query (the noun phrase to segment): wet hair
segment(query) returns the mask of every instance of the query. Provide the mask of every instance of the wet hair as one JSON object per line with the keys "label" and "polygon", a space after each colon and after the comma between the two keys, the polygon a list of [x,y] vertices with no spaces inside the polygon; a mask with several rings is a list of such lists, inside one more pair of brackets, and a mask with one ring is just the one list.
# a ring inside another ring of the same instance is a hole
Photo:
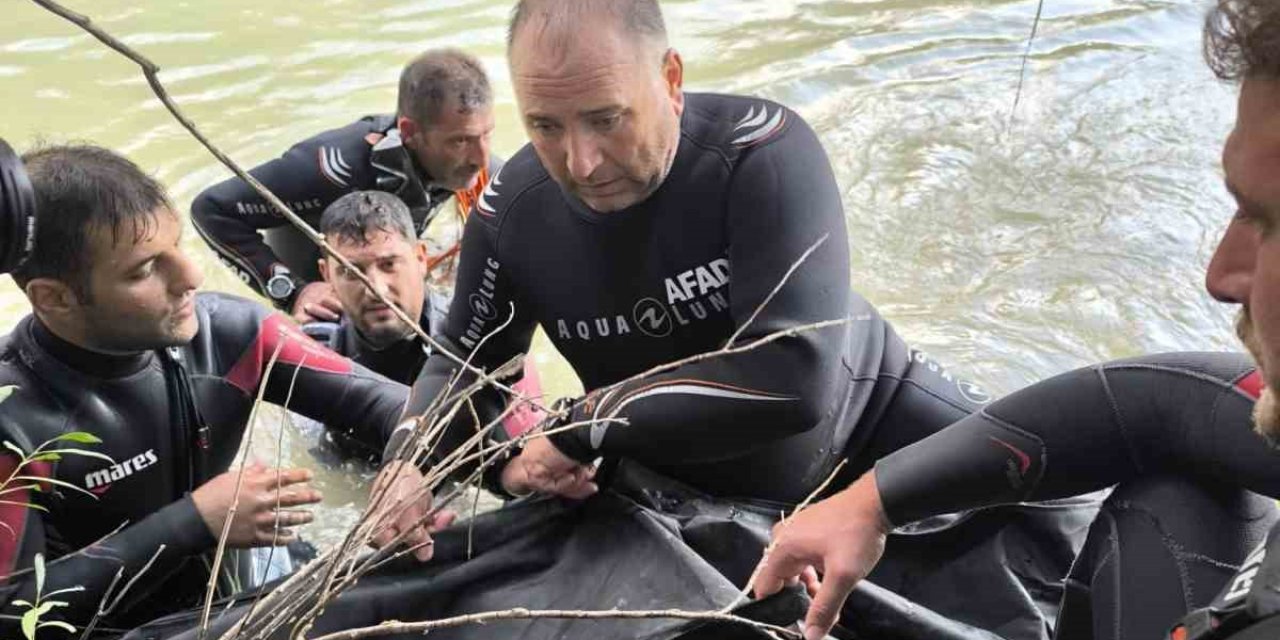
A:
{"label": "wet hair", "polygon": [[519,0],[512,12],[507,35],[508,54],[520,30],[534,18],[543,33],[558,34],[557,46],[565,47],[584,22],[592,18],[605,17],[620,31],[641,43],[655,45],[664,53],[668,47],[668,37],[664,19],[657,0]]}
{"label": "wet hair", "polygon": [[1217,0],[1216,6],[1211,9],[1206,19],[1204,33],[1204,53],[1209,66],[1219,78],[1226,80],[1240,80],[1251,77],[1280,79],[1280,3],[1275,0]]}
{"label": "wet hair", "polygon": [[320,232],[329,237],[336,237],[349,242],[367,243],[369,234],[375,231],[381,231],[398,235],[405,240],[412,243],[416,238],[409,208],[399,197],[389,193],[378,191],[357,191],[345,195],[329,205],[321,215]]}
{"label": "wet hair", "polygon": [[85,144],[47,146],[30,151],[22,157],[33,189],[40,217],[31,258],[11,275],[21,288],[34,278],[50,278],[64,282],[86,303],[90,302],[89,277],[92,265],[91,236],[110,230],[113,245],[127,239],[136,244],[152,233],[157,226],[157,211],[173,209],[162,185],[130,160],[106,148]]}
{"label": "wet hair", "polygon": [[400,76],[397,105],[399,115],[411,118],[424,127],[429,127],[441,114],[443,109],[452,104],[460,113],[468,114],[492,104],[492,92],[489,80],[480,62],[473,56],[457,49],[435,49],[421,54],[405,66]]}

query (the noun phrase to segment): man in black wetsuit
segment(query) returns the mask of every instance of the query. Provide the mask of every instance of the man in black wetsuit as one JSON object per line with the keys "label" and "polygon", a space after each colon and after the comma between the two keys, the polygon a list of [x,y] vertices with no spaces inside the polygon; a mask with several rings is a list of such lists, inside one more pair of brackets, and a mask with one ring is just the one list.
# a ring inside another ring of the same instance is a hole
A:
{"label": "man in black wetsuit", "polygon": [[[464,216],[500,162],[489,154],[490,135],[494,126],[491,87],[479,61],[458,49],[430,50],[407,64],[400,77],[397,114],[367,116],[347,126],[321,133],[295,145],[282,156],[249,172],[315,227],[323,208],[347,192],[372,189],[394,193],[410,206],[416,233],[421,235],[446,202],[455,201],[459,216]],[[233,177],[200,193],[191,204],[194,227],[215,252],[245,282],[300,322],[336,321],[343,308],[329,285],[321,281],[315,269],[320,255],[315,246],[291,226],[244,181]]]}
{"label": "man in black wetsuit", "polygon": [[[58,595],[68,606],[52,609],[43,618],[87,625],[106,595],[130,583],[129,591],[99,623],[99,629],[124,628],[199,602],[209,577],[211,553],[225,525],[233,549],[281,544],[293,538],[288,528],[311,521],[310,512],[296,509],[322,499],[305,484],[311,475],[304,469],[268,469],[254,464],[245,472],[236,509],[237,472],[229,472],[260,384],[268,402],[283,403],[318,420],[351,429],[355,437],[384,444],[399,418],[408,390],[336,355],[307,338],[286,318],[247,300],[219,294],[197,294],[201,271],[180,249],[181,222],[160,185],[127,160],[97,146],[72,146],[42,149],[25,156],[31,184],[24,198],[10,198],[22,170],[14,157],[0,158],[5,210],[34,209],[40,216],[31,257],[12,274],[34,308],[0,343],[0,386],[16,387],[0,406],[0,437],[30,455],[43,444],[73,431],[92,433],[100,444],[58,443],[55,448],[77,447],[110,457],[110,461],[84,455],[36,456],[26,464],[10,450],[0,457],[0,477],[9,477],[17,469],[36,480],[10,483],[0,506],[0,619],[10,631],[25,610],[17,601],[36,602],[37,581],[31,569],[38,553],[46,558],[42,594],[77,586],[84,590]],[[222,573],[220,594],[236,588],[232,575]]]}
{"label": "man in black wetsuit", "polygon": [[[911,350],[867,302],[851,290],[848,240],[840,194],[823,147],[802,117],[782,105],[756,98],[683,92],[681,57],[668,46],[660,11],[654,1],[555,1],[520,2],[513,17],[508,56],[520,112],[532,140],[492,179],[467,222],[455,297],[439,339],[448,348],[465,355],[510,318],[507,328],[489,337],[474,358],[489,369],[528,349],[534,326],[540,324],[589,390],[562,421],[626,419],[535,439],[490,478],[494,486],[515,495],[535,491],[581,498],[595,491],[591,463],[597,457],[630,459],[714,495],[779,505],[798,503],[848,457],[847,477],[855,477],[882,455],[927,435],[976,409],[986,396]],[[987,578],[1005,609],[1000,619],[1042,630],[1044,621],[1020,580],[1052,582],[1061,578],[1078,540],[1069,518],[1093,516],[1088,503],[1025,516],[1039,523],[1043,544],[1066,550],[1057,560],[1043,554],[1017,571],[996,567]],[[831,319],[848,323],[784,336],[755,348],[686,364],[642,379],[628,380],[654,366]],[[415,386],[408,412],[420,413],[446,384],[456,367],[442,358],[432,358]],[[819,245],[773,295],[793,264],[814,245]],[[457,425],[454,442],[473,432],[471,425]],[[983,548],[1001,555],[999,538]]]}
{"label": "man in black wetsuit", "polygon": [[[336,251],[364,273],[387,299],[401,307],[410,317],[417,317],[422,328],[429,332],[443,323],[447,297],[432,292],[426,282],[429,258],[426,243],[416,238],[410,210],[396,195],[378,191],[358,191],[345,195],[326,207],[318,227]],[[322,280],[330,285],[344,312],[340,323],[313,322],[303,326],[303,331],[340,354],[396,382],[412,384],[427,360],[428,350],[411,327],[406,326],[363,283],[336,260],[324,256],[318,266]],[[508,436],[522,433],[542,418],[534,404],[522,404],[504,421]],[[514,387],[533,399],[541,395],[536,368],[527,361],[523,377]]]}
{"label": "man in black wetsuit", "polygon": [[754,586],[758,595],[770,594],[809,565],[821,569],[824,583],[809,612],[807,638],[820,638],[836,620],[845,597],[876,564],[892,526],[940,513],[1024,500],[1052,498],[1119,484],[1092,526],[1087,543],[1070,575],[1056,637],[1074,640],[1211,639],[1256,640],[1280,638],[1280,533],[1274,501],[1245,490],[1280,498],[1280,405],[1280,206],[1280,6],[1272,0],[1219,0],[1206,21],[1205,49],[1210,66],[1221,78],[1241,81],[1236,125],[1222,152],[1226,183],[1238,206],[1207,270],[1207,289],[1217,300],[1242,306],[1237,329],[1254,362],[1229,354],[1170,354],[1104,364],[1061,375],[1008,396],[934,436],[884,458],[852,486],[779,527]]}

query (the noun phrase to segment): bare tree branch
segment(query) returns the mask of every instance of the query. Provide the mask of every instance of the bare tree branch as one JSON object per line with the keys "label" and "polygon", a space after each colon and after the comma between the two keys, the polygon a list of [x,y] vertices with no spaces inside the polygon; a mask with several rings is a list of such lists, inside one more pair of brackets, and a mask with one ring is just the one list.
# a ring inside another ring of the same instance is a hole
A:
{"label": "bare tree branch", "polygon": [[[237,477],[232,504],[225,518],[222,531],[219,537],[202,612],[198,640],[204,640],[207,633],[210,613],[221,565],[223,559],[230,530],[238,508],[246,465],[246,460],[242,457],[240,468]],[[256,416],[262,402],[271,375],[280,353],[288,338],[283,332],[279,336],[274,350],[262,377],[256,398],[248,419],[248,427],[242,447],[245,457],[251,444],[256,422]]]}
{"label": "bare tree branch", "polygon": [[505,620],[552,619],[594,620],[609,619],[677,619],[697,621],[727,622],[749,626],[778,636],[795,640],[802,640],[803,636],[795,631],[741,617],[714,611],[684,611],[675,609],[644,611],[608,610],[600,611],[546,610],[515,609],[471,614],[438,620],[408,623],[389,621],[377,626],[343,631],[318,637],[312,640],[351,640],[397,634],[418,633],[425,634],[433,630]]}
{"label": "bare tree branch", "polygon": [[785,285],[797,269],[821,246],[829,239],[830,233],[823,235],[800,256],[788,269],[777,284],[747,319],[731,336],[725,343],[725,348],[732,347],[736,341],[752,324],[757,317]]}

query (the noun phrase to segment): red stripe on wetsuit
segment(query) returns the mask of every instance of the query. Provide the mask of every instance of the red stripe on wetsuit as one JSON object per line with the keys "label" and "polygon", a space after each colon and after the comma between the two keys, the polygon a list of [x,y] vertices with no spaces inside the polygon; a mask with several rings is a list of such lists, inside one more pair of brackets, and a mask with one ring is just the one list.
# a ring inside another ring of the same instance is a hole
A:
{"label": "red stripe on wetsuit", "polygon": [[[3,525],[0,532],[0,578],[8,577],[13,571],[19,561],[27,523],[32,507],[27,505],[32,499],[29,481],[17,481],[0,505],[0,521]],[[18,470],[18,460],[11,455],[0,456],[0,478],[12,478],[20,475],[47,478],[51,476],[51,466],[46,462],[33,462]]]}
{"label": "red stripe on wetsuit", "polygon": [[322,346],[306,335],[284,315],[271,314],[264,319],[257,336],[225,376],[227,380],[247,394],[254,394],[264,374],[266,367],[282,340],[277,364],[293,366],[302,365],[307,369],[328,373],[347,374],[354,370],[351,361]]}
{"label": "red stripe on wetsuit", "polygon": [[1255,400],[1259,398],[1264,387],[1264,382],[1259,370],[1256,369],[1242,377],[1235,382],[1235,386],[1247,395]]}

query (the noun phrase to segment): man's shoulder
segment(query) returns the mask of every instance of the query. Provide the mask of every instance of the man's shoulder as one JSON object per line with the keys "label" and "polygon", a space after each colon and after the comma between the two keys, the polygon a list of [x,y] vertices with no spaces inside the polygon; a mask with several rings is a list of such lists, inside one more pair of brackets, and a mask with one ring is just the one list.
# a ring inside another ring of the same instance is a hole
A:
{"label": "man's shoulder", "polygon": [[531,144],[526,144],[497,170],[490,177],[476,202],[475,211],[481,220],[491,225],[498,225],[514,210],[522,206],[527,206],[542,198],[538,197],[544,188],[555,189],[554,183],[543,167]]}
{"label": "man's shoulder", "polygon": [[50,385],[45,381],[27,364],[28,354],[23,355],[22,350],[36,348],[30,336],[30,315],[18,323],[12,332],[0,338],[0,439],[12,442],[26,451],[61,433],[60,429],[65,417],[58,409],[60,402],[50,394]]}
{"label": "man's shoulder", "polygon": [[394,116],[386,114],[364,116],[346,125],[320,132],[295,144],[292,150],[304,157],[313,158],[322,177],[340,188],[362,188],[370,171],[375,149],[386,141],[394,128]]}
{"label": "man's shoulder", "polygon": [[750,149],[763,146],[786,135],[797,126],[808,127],[797,113],[785,106],[768,99],[748,96],[706,93],[686,93],[686,116],[682,122],[682,132],[686,138],[703,147],[716,150],[732,158]]}

